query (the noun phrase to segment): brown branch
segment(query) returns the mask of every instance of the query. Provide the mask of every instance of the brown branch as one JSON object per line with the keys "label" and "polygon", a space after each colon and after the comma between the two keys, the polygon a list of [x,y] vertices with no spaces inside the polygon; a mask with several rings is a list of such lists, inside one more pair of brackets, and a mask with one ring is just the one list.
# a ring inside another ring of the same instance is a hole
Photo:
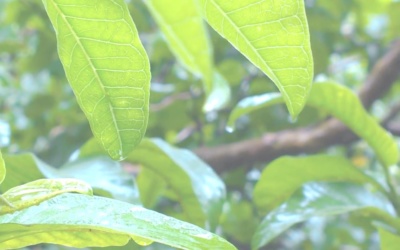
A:
{"label": "brown branch", "polygon": [[[350,130],[337,119],[332,118],[315,126],[290,130],[281,131],[276,133],[266,133],[262,137],[214,147],[202,147],[194,151],[197,155],[208,163],[218,172],[226,171],[237,167],[270,161],[282,155],[293,155],[305,153],[314,153],[333,145],[346,144],[357,140],[357,136],[353,134]],[[370,74],[359,92],[359,96],[362,102],[367,109],[371,106],[373,102],[387,92],[392,85],[400,75],[400,41],[396,41],[388,51],[374,66]]]}

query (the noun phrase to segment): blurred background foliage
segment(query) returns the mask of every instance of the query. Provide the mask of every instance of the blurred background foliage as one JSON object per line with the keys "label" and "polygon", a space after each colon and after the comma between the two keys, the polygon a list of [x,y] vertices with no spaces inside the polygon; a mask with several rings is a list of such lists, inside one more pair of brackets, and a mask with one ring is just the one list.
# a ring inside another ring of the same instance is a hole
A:
{"label": "blurred background foliage", "polygon": [[[83,113],[79,108],[72,91],[67,82],[57,54],[55,35],[40,0],[1,0],[0,6],[0,147],[4,153],[32,152],[45,162],[56,167],[62,166],[74,151],[92,137],[88,123]],[[305,126],[320,121],[325,115],[311,108],[306,108],[296,123],[290,123],[285,106],[281,105],[261,110],[239,119],[235,133],[226,133],[225,126],[228,115],[237,102],[246,96],[276,91],[274,84],[213,30],[209,29],[214,51],[215,65],[229,82],[232,90],[232,100],[226,108],[218,112],[202,113],[204,95],[201,82],[183,68],[172,55],[157,26],[141,0],[129,0],[128,4],[133,18],[150,59],[152,75],[150,118],[146,137],[159,137],[176,146],[192,149],[201,146],[217,145],[257,137],[266,132]],[[316,79],[333,79],[355,90],[362,84],[372,66],[393,41],[400,37],[400,1],[392,0],[367,1],[363,0],[305,0],[313,50]],[[374,229],[361,218],[353,215],[344,215],[334,218],[315,218],[293,228],[270,244],[267,249],[377,249],[378,239]],[[246,249],[260,220],[250,200],[254,184],[257,180],[262,166],[246,166],[222,175],[228,190],[228,198],[217,232],[242,249]],[[357,166],[366,167],[375,164],[364,143],[359,143],[350,149],[339,147],[330,150],[338,151],[350,157]],[[372,110],[374,116],[382,117],[389,105],[398,99],[400,88],[398,83],[383,100],[376,102]],[[150,208],[179,217],[179,212],[175,209],[173,199],[164,198],[158,201],[147,201]],[[153,244],[151,249],[167,249]],[[62,247],[48,246],[48,249],[63,249]],[[136,174],[134,167],[131,173]]]}

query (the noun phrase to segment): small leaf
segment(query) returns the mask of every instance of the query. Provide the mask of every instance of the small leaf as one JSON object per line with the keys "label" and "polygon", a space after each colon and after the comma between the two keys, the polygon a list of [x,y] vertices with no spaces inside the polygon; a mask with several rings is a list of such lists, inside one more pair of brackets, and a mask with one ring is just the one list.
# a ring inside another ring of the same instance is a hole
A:
{"label": "small leaf", "polygon": [[397,250],[400,244],[400,235],[395,234],[384,229],[380,227],[378,229],[379,234],[381,250]]}
{"label": "small leaf", "polygon": [[13,188],[9,190],[2,195],[12,206],[5,205],[0,205],[0,215],[10,213],[17,211],[39,204],[44,201],[52,198],[58,195],[69,192],[74,192],[91,195],[92,191],[91,187],[87,184],[81,181],[74,179],[41,179],[22,185]]}
{"label": "small leaf", "polygon": [[292,0],[288,1],[278,0],[272,1],[260,0],[243,0],[239,1],[223,0],[198,0],[201,6],[203,14],[208,22],[217,32],[231,43],[255,65],[261,69],[276,85],[282,94],[292,118],[296,118],[303,108],[310,90],[313,77],[313,66],[308,27],[303,0]]}
{"label": "small leaf", "polygon": [[67,78],[77,98],[79,104],[88,119],[94,135],[101,143],[104,148],[113,159],[121,160],[127,156],[143,137],[147,126],[149,99],[150,73],[148,58],[138,36],[136,28],[130,16],[126,5],[123,0],[87,0],[83,2],[78,0],[43,0],[44,5],[56,32],[58,44],[58,52],[66,73]]}
{"label": "small leaf", "polygon": [[233,132],[235,129],[235,123],[237,119],[241,116],[265,107],[271,106],[277,104],[283,103],[283,99],[281,93],[266,93],[266,94],[255,96],[248,97],[241,100],[234,108],[231,113],[227,122],[226,129],[229,132]]}
{"label": "small leaf", "polygon": [[203,107],[203,111],[205,112],[209,112],[213,111],[218,110],[224,107],[228,104],[230,100],[231,92],[229,85],[227,81],[221,74],[216,71],[214,71],[211,91],[207,95],[205,103]]}
{"label": "small leaf", "polygon": [[[346,125],[356,134],[363,139],[366,140],[376,153],[382,164],[387,167],[391,165],[396,164],[399,158],[398,148],[396,143],[392,136],[382,128],[376,120],[368,114],[355,94],[347,88],[333,82],[322,82],[314,84],[307,102],[307,105],[326,111],[336,117]],[[280,100],[276,94],[265,95],[246,98],[234,111],[229,119],[229,126],[233,125],[236,119],[240,116],[261,108],[266,107],[279,102]]]}
{"label": "small leaf", "polygon": [[146,244],[152,241],[161,243],[181,249],[199,250],[204,249],[236,249],[232,245],[223,239],[198,227],[128,203],[101,197],[72,194],[63,194],[33,207],[7,215],[0,216],[0,245],[7,249],[21,248],[25,246],[43,243],[51,243],[80,248],[89,247],[121,246],[126,244],[132,238]]}
{"label": "small leaf", "polygon": [[216,226],[225,198],[226,192],[224,184],[221,180],[210,167],[190,151],[173,147],[159,139],[144,139],[140,145],[128,156],[127,161],[135,162],[152,171],[164,180],[172,190],[179,198],[183,211],[189,222],[202,226],[209,224],[212,230]]}
{"label": "small leaf", "polygon": [[309,219],[315,216],[331,216],[351,212],[357,212],[366,217],[372,220],[378,220],[400,229],[400,220],[392,216],[394,214],[394,210],[389,201],[383,196],[378,193],[374,193],[358,185],[346,183],[336,183],[324,184],[312,183],[303,186],[302,189],[297,192],[286,202],[266,216],[259,226],[252,240],[252,249],[258,249],[267,244],[283,232],[295,224]]}
{"label": "small leaf", "polygon": [[[384,192],[384,188],[372,178],[364,174],[353,166],[346,158],[324,155],[317,155],[306,157],[281,157],[269,164],[263,171],[261,176],[254,189],[253,197],[258,209],[264,213],[270,211],[280,205],[286,200],[299,188],[305,183],[313,181],[344,181],[358,183],[370,183],[378,190]],[[281,180],[284,176],[284,181]]]}
{"label": "small leaf", "polygon": [[6,170],[5,165],[1,151],[0,152],[0,184],[4,181],[6,174]]}

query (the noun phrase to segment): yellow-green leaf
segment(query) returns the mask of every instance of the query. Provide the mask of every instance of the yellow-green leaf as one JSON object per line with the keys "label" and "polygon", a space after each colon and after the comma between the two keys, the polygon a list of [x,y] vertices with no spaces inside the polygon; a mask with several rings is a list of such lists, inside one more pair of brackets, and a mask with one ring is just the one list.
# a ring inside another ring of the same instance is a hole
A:
{"label": "yellow-green leaf", "polygon": [[66,73],[67,78],[77,98],[78,102],[88,119],[93,133],[111,157],[118,160],[124,159],[140,141],[145,133],[148,117],[150,73],[147,55],[138,37],[138,33],[127,8],[123,0],[43,0],[47,12],[57,34],[58,52]]}
{"label": "yellow-green leaf", "polygon": [[74,179],[40,179],[26,184],[15,187],[6,192],[1,196],[10,204],[2,205],[0,202],[0,215],[10,213],[21,210],[28,207],[39,204],[44,201],[52,198],[56,196],[64,193],[73,192],[92,195],[92,190],[90,186],[84,182]]}
{"label": "yellow-green leaf", "polygon": [[280,90],[292,117],[296,118],[303,108],[310,90],[313,77],[313,61],[311,52],[309,34],[303,0],[277,0],[273,1],[261,0],[243,0],[239,1],[225,0],[198,0],[204,15],[206,19],[212,27],[231,43],[255,65],[261,69],[276,85]]}

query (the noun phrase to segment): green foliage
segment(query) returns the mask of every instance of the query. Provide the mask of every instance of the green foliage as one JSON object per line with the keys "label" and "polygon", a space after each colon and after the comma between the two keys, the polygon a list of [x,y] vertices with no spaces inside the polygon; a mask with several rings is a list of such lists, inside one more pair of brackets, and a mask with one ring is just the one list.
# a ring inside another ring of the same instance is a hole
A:
{"label": "green foliage", "polygon": [[221,249],[235,249],[232,245],[219,237],[200,228],[143,208],[119,201],[101,197],[73,194],[63,194],[51,200],[18,212],[0,217],[0,222],[2,226],[0,230],[0,243],[7,248],[18,248],[33,244],[45,242],[61,244],[66,246],[83,247],[96,246],[100,247],[109,246],[121,246],[127,244],[131,238],[141,245],[147,245],[155,241],[183,249],[202,249],[215,247]]}
{"label": "green foliage", "polygon": [[[257,184],[254,189],[254,201],[257,205],[258,209],[263,212],[270,211],[278,206],[287,199],[298,189],[304,184],[311,181],[326,181],[330,182],[345,181],[363,184],[364,183],[372,184],[376,190],[385,191],[383,187],[372,178],[358,170],[345,158],[326,155],[316,155],[308,157],[282,157],[269,164],[264,170]],[[285,183],[280,180],[280,176],[285,176]]]}
{"label": "green foliage", "polygon": [[[283,1],[276,1],[272,3],[268,1],[247,0],[233,3],[228,0],[199,0],[204,16],[214,29],[231,43],[255,65],[261,69],[276,85],[281,92],[292,117],[296,118],[303,108],[310,90],[313,77],[313,66],[309,38],[308,26],[304,10],[304,2],[300,0],[287,2]],[[264,13],[259,15],[254,13]]]}
{"label": "green foliage", "polygon": [[63,64],[67,77],[81,107],[88,119],[95,137],[100,141],[104,148],[113,159],[120,160],[124,159],[140,141],[144,134],[147,127],[148,113],[150,70],[147,56],[140,42],[135,26],[130,17],[127,7],[122,0],[114,1],[86,1],[84,5],[79,1],[67,1],[43,0],[44,5],[57,34],[59,56]]}
{"label": "green foliage", "polygon": [[[398,157],[398,137],[390,135],[383,127],[391,128],[396,134],[399,87],[395,85],[366,111],[356,94],[364,80],[368,86],[392,79],[385,66],[385,77],[378,79],[383,68],[379,59],[399,35],[398,2],[387,0],[370,2],[359,0],[280,1],[252,0],[231,1],[225,0],[85,0],[8,0],[0,2],[0,147],[0,242],[0,249],[21,248],[39,244],[34,248],[58,250],[73,247],[150,250],[165,249],[303,249],[330,250],[348,248],[371,250],[378,249],[378,235],[382,249],[396,249],[400,231],[400,211]],[[336,117],[361,138],[360,142],[319,148],[335,123],[325,123],[328,114]],[[269,143],[274,149],[260,156],[259,149]],[[231,156],[244,157],[242,165],[232,161]],[[288,156],[300,151],[301,157]]]}
{"label": "green foliage", "polygon": [[[384,166],[388,167],[398,162],[399,155],[397,145],[392,136],[385,131],[376,121],[373,117],[371,117],[363,107],[358,98],[349,89],[332,82],[315,83],[306,104],[327,112],[335,116],[350,128],[358,135],[367,141],[375,151]],[[276,93],[269,93],[264,95],[248,97],[240,102],[233,111],[228,121],[227,128],[229,130],[233,129],[235,120],[241,116],[261,108],[270,106],[274,104],[282,102],[282,97]]]}
{"label": "green foliage", "polygon": [[316,216],[329,216],[357,211],[366,217],[393,225],[397,228],[400,226],[400,220],[391,216],[394,212],[389,202],[385,197],[375,194],[361,186],[343,183],[322,184],[315,183],[302,186],[294,195],[278,208],[270,212],[264,219],[259,226],[252,239],[252,248],[257,249],[265,245],[284,231],[295,224]]}

